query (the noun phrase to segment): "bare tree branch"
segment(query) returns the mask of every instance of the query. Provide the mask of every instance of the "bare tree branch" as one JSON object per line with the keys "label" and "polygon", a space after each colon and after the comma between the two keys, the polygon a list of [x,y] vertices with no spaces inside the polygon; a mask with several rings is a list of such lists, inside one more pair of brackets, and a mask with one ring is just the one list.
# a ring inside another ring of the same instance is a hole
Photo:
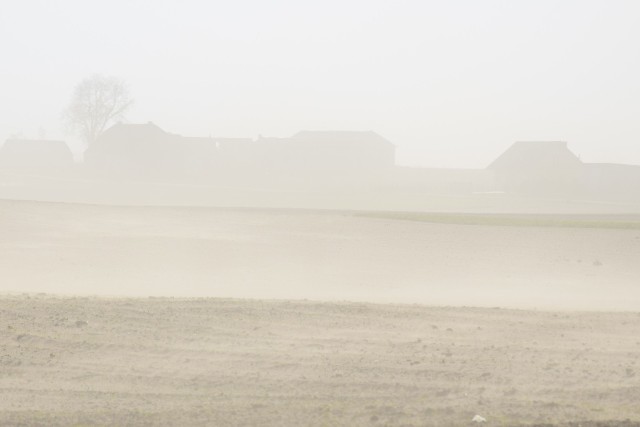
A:
{"label": "bare tree branch", "polygon": [[133,104],[127,87],[123,80],[113,77],[107,77],[99,75],[94,75],[82,81],[76,86],[70,103],[64,114],[64,118],[70,129],[78,133],[87,145],[91,145],[109,125],[116,120],[123,119],[126,112]]}

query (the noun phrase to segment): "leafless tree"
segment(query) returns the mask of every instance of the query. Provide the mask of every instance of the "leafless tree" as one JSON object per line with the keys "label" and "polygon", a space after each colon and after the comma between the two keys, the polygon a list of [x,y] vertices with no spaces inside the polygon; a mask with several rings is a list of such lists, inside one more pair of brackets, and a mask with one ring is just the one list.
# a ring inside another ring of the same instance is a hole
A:
{"label": "leafless tree", "polygon": [[126,111],[134,104],[125,81],[115,77],[98,75],[94,75],[83,80],[76,86],[70,104],[64,113],[65,120],[70,129],[78,133],[86,144],[89,145],[96,141],[109,124],[119,119],[123,119]]}

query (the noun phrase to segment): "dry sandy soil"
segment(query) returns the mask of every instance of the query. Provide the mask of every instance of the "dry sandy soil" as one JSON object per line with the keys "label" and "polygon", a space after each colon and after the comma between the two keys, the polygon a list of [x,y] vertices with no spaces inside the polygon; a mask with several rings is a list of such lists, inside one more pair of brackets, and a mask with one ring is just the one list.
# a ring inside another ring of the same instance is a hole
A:
{"label": "dry sandy soil", "polygon": [[[637,310],[640,306],[640,229],[616,229],[445,224],[365,217],[355,213],[343,212],[193,208],[112,207],[48,203],[0,201],[0,292],[39,292],[76,295],[159,296],[350,300],[383,303],[420,303],[430,305],[504,306],[522,308],[624,310]],[[620,218],[640,223],[640,217],[627,215]]]}
{"label": "dry sandy soil", "polygon": [[[348,212],[121,207],[0,201],[0,378],[0,425],[469,425],[474,414],[483,415],[490,425],[598,425],[596,421],[619,420],[602,425],[640,426],[640,229],[590,228],[447,224],[364,216]],[[637,216],[590,218],[592,220],[638,222]]]}
{"label": "dry sandy soil", "polygon": [[413,425],[466,426],[477,413],[488,419],[487,425],[513,426],[592,420],[640,420],[640,313],[567,313],[480,308],[429,308],[424,306],[211,299],[124,299],[72,298],[32,295],[0,298],[0,425]]}

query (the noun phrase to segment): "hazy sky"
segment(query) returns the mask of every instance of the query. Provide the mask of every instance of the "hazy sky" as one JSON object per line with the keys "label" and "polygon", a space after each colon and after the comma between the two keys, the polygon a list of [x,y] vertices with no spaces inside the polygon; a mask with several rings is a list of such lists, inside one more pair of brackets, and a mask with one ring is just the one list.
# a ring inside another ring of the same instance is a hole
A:
{"label": "hazy sky", "polygon": [[403,164],[452,167],[483,167],[515,140],[564,139],[583,160],[640,163],[640,1],[485,0],[397,1],[356,0],[324,1],[177,1],[0,0],[0,140],[16,132],[36,138],[43,128],[47,137],[73,140],[63,132],[59,117],[76,83],[93,72],[119,76],[128,82],[137,104],[128,116],[131,122],[152,121],[171,132],[194,136],[287,136],[301,129],[374,130],[398,145],[398,160]]}

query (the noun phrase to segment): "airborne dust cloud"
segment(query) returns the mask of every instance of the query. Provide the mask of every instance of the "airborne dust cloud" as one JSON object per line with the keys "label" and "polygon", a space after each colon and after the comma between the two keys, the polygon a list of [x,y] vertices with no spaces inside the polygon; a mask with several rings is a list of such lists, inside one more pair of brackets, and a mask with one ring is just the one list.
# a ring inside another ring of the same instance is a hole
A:
{"label": "airborne dust cloud", "polygon": [[70,0],[55,2],[31,0],[4,6],[0,14],[0,49],[3,53],[0,103],[0,425],[358,425],[639,426],[640,182],[638,54],[638,3],[626,1],[454,2],[235,2],[231,3],[114,1],[106,5]]}

